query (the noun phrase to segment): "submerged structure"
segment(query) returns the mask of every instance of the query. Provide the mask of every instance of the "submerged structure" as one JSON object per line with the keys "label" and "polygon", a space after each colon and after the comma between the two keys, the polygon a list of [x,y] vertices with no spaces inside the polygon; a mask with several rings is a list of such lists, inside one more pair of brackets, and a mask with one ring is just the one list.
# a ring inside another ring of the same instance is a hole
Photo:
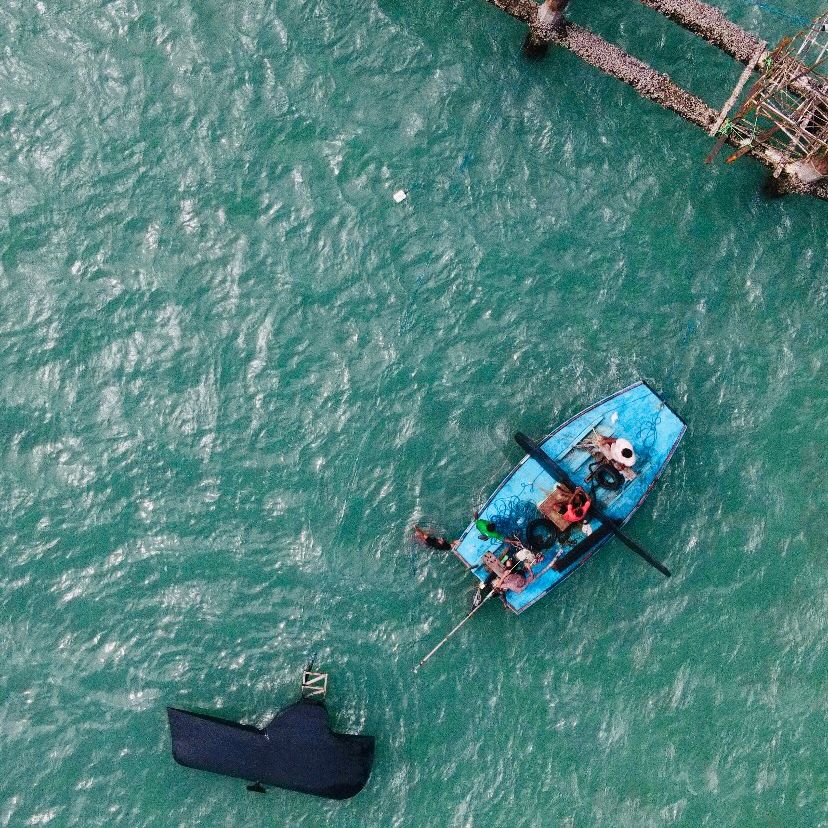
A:
{"label": "submerged structure", "polygon": [[266,785],[333,799],[347,799],[358,793],[368,781],[374,758],[374,738],[370,736],[341,734],[332,731],[328,724],[328,715],[323,701],[327,685],[327,674],[314,672],[311,664],[303,675],[302,696],[298,702],[280,711],[264,730],[208,715],[168,707],[173,758],[180,764],[192,768],[243,779],[252,783],[247,790],[263,793]]}
{"label": "submerged structure", "polygon": [[[529,55],[542,56],[551,44],[566,48],[589,64],[633,87],[642,96],[672,111],[719,140],[707,160],[711,162],[725,143],[737,148],[727,159],[729,163],[747,154],[770,168],[779,194],[795,192],[828,200],[828,13],[822,14],[808,27],[769,50],[766,43],[727,20],[718,9],[700,0],[638,0],[644,5],[660,13],[746,65],[745,70],[721,110],[717,110],[661,73],[581,25],[567,21],[565,15],[570,0],[545,0],[539,5],[533,0],[487,0],[529,26],[524,48]],[[732,119],[728,117],[754,74],[759,74]]]}

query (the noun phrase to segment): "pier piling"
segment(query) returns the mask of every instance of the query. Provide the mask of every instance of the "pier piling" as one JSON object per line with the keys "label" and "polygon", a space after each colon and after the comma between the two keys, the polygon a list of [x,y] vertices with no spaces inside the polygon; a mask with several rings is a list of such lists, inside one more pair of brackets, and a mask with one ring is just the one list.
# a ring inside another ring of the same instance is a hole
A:
{"label": "pier piling", "polygon": [[[715,110],[698,97],[676,84],[672,79],[584,27],[565,19],[569,0],[545,0],[539,5],[533,0],[487,0],[492,4],[529,26],[523,50],[529,57],[542,57],[552,44],[568,49],[590,65],[632,86],[641,96],[676,113],[719,140],[706,160],[711,161],[725,143],[737,148],[728,161],[747,154],[771,168],[778,192],[808,194],[828,201],[828,13],[821,15],[809,28],[784,40],[770,52],[765,42],[726,19],[718,9],[700,0],[638,0],[644,5],[660,13],[747,66],[721,111]],[[727,117],[754,72],[760,75],[731,121]]]}
{"label": "pier piling", "polygon": [[537,8],[537,12],[529,27],[523,49],[524,54],[533,58],[539,58],[545,55],[556,36],[561,36],[565,34],[566,26],[565,10],[570,0],[545,0]]}

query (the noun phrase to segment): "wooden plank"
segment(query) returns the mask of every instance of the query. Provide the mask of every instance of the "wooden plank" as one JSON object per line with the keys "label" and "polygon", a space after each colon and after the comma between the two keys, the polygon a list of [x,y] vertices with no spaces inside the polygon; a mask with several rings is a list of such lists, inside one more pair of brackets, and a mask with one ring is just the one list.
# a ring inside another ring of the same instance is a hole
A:
{"label": "wooden plank", "polygon": [[715,136],[738,98],[760,59],[764,53],[767,45],[767,41],[762,41],[757,48],[753,56],[746,66],[734,90],[722,109],[716,121],[710,131],[710,136]]}
{"label": "wooden plank", "polygon": [[[748,142],[726,159],[726,163],[730,164],[747,154],[752,152],[755,148],[754,141],[748,139]],[[760,144],[774,133],[780,129],[780,125],[776,124],[771,128],[757,137],[755,143]]]}

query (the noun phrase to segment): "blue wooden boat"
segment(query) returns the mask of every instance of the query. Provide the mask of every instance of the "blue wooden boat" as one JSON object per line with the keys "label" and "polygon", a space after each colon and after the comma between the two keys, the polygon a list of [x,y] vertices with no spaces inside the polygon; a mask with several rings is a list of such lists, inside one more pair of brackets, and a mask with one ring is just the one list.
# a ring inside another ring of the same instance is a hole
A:
{"label": "blue wooden boat", "polygon": [[[614,535],[618,535],[664,573],[670,573],[619,531],[645,500],[670,459],[687,426],[645,382],[638,382],[595,404],[567,421],[537,445],[520,434],[515,438],[530,452],[497,488],[480,511],[478,518],[488,524],[492,536],[481,535],[479,521],[471,523],[455,546],[455,554],[480,582],[481,589],[496,582],[497,573],[507,572],[523,573],[523,584],[516,578],[518,588],[497,590],[506,607],[519,614],[544,597],[586,563]],[[591,502],[582,521],[569,522],[561,512],[579,486]]]}

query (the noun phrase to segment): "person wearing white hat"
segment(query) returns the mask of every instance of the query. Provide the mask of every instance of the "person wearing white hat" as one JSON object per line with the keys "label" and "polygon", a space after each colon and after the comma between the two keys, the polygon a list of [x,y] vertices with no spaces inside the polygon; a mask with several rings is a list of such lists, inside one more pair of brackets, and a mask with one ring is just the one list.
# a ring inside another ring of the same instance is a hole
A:
{"label": "person wearing white hat", "polygon": [[625,467],[632,467],[635,463],[637,459],[632,444],[627,440],[623,438],[615,438],[610,447],[610,456],[613,461]]}

